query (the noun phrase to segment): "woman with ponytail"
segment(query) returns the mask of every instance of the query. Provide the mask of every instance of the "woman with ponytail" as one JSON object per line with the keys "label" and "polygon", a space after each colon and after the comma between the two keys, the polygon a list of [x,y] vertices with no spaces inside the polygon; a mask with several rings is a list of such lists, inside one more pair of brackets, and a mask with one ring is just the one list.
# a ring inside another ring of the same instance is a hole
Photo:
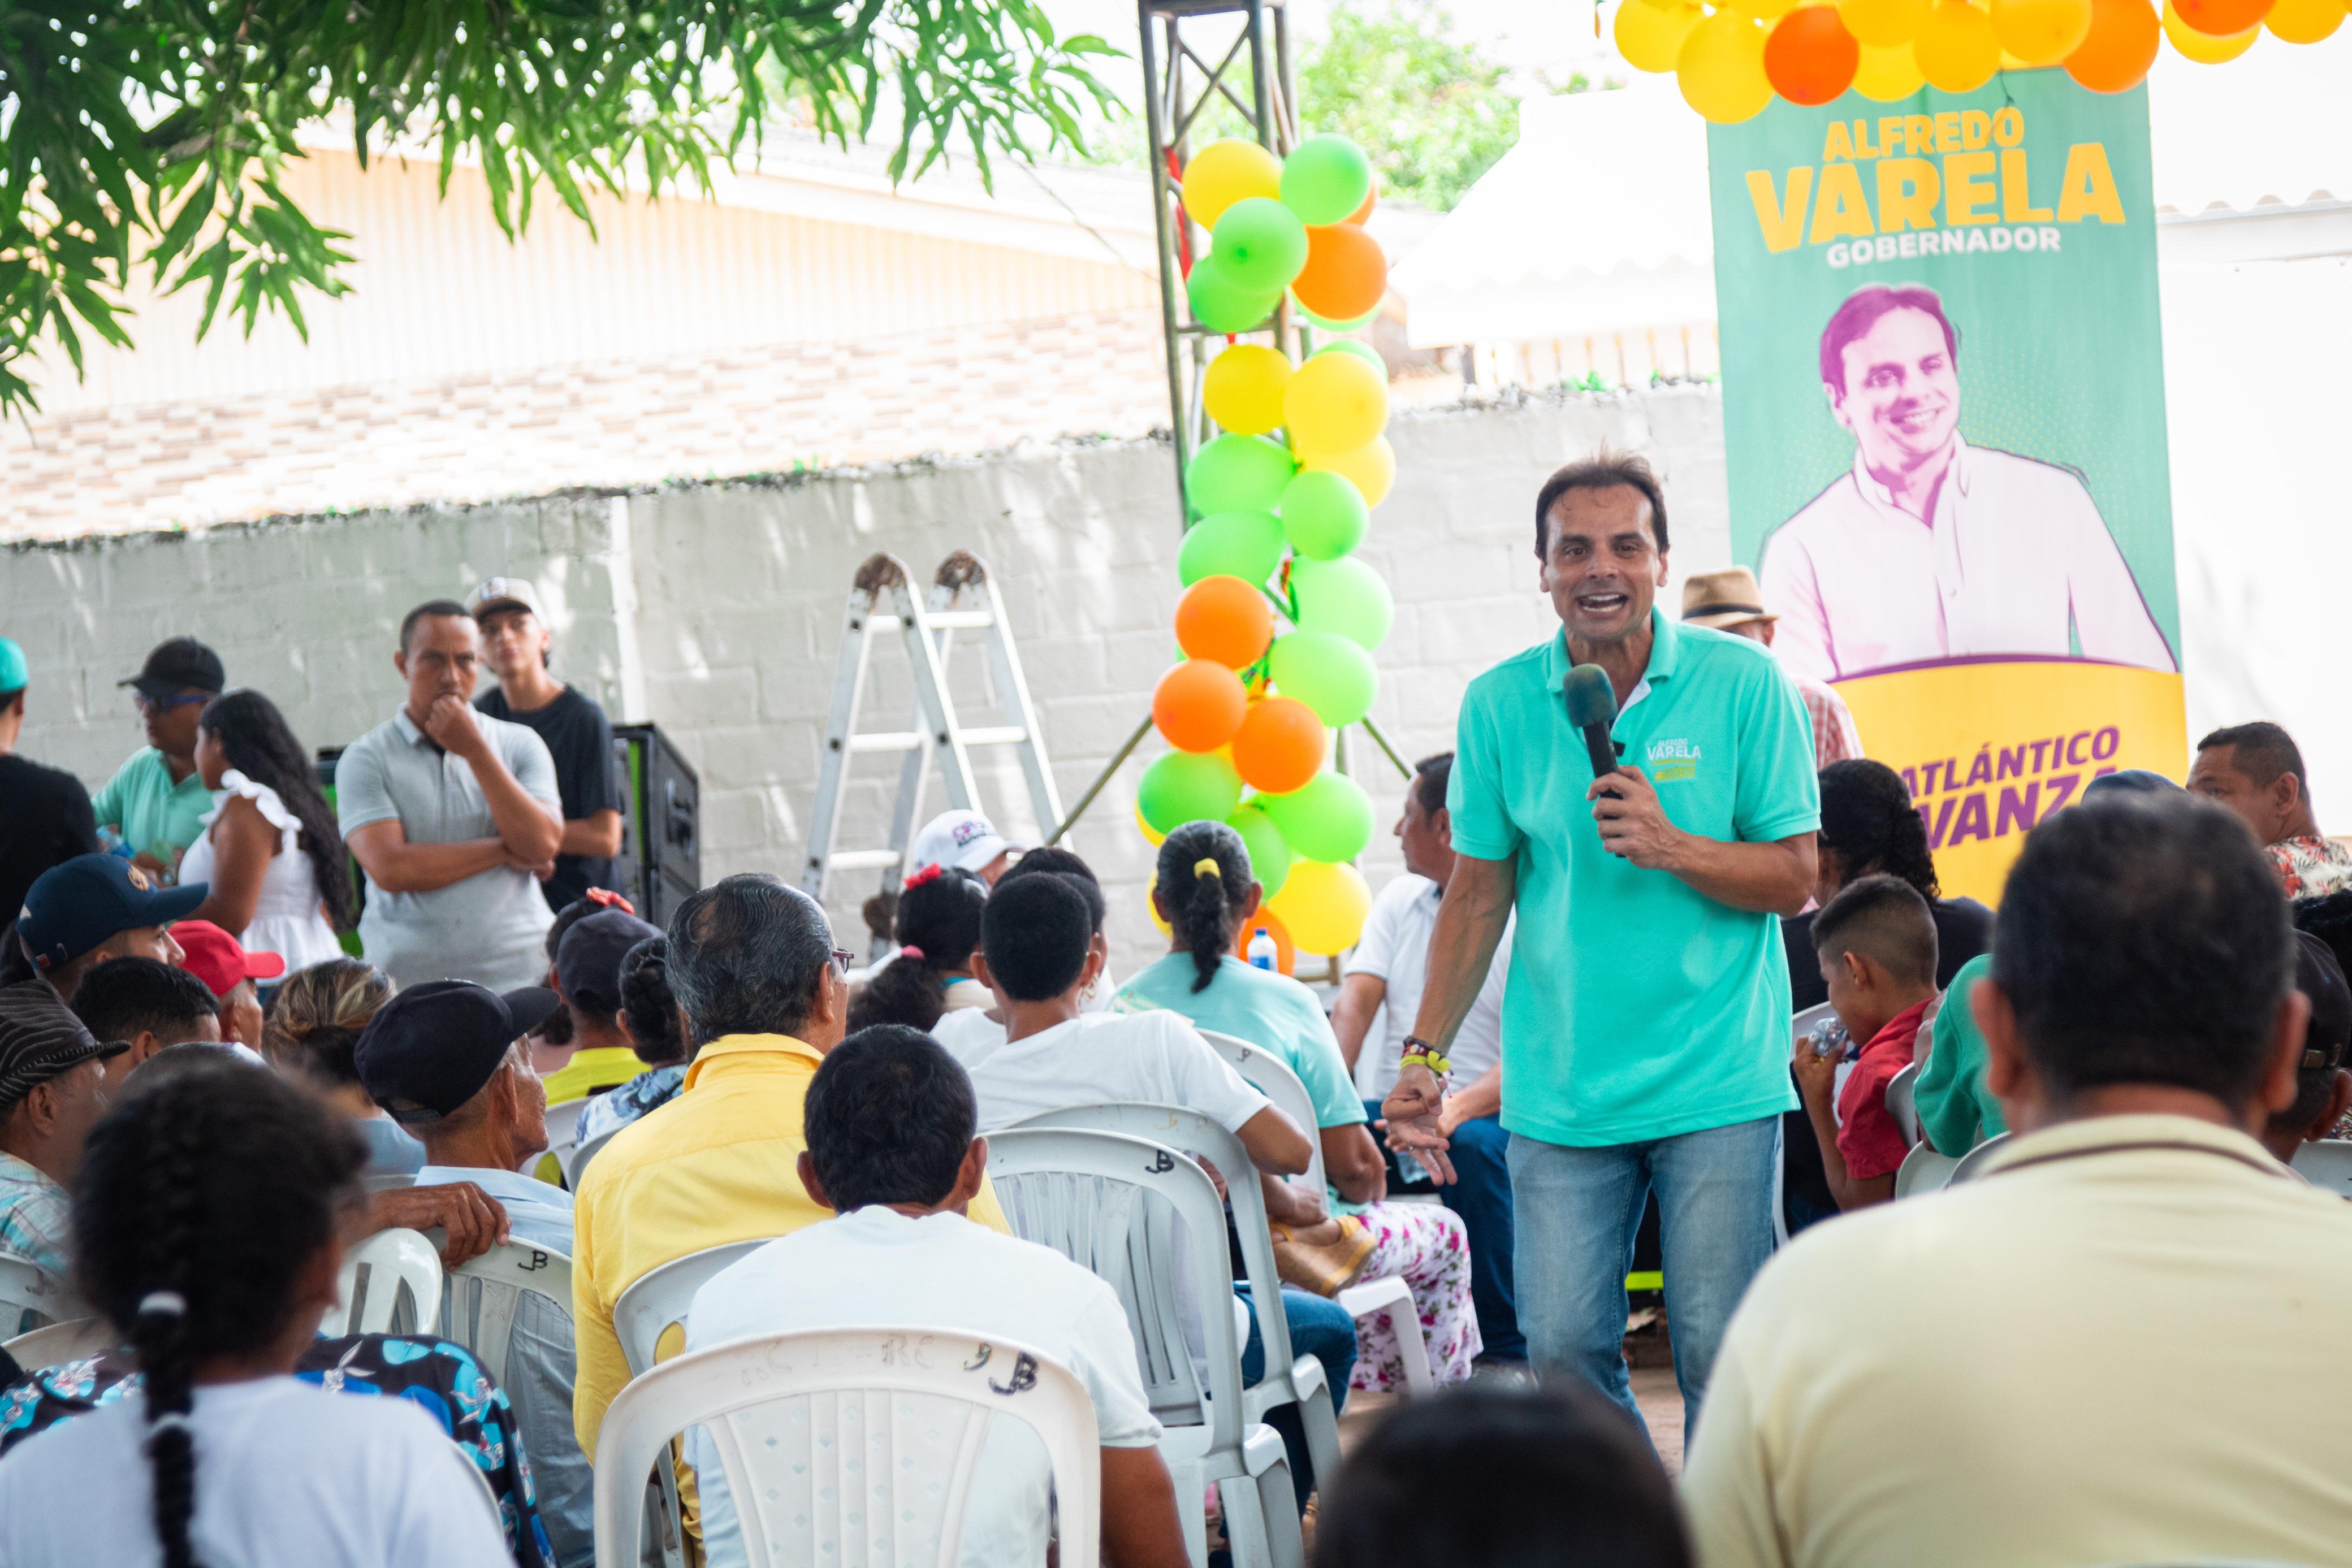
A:
{"label": "woman with ponytail", "polygon": [[74,1193],[77,1274],[82,1292],[126,1338],[142,1374],[142,1391],[29,1438],[0,1466],[0,1560],[16,1568],[304,1568],[329,1561],[351,1568],[496,1568],[511,1562],[499,1526],[440,1425],[404,1400],[340,1398],[291,1375],[335,1301],[344,1232],[358,1224],[366,1149],[347,1125],[299,1088],[226,1059],[188,1067],[129,1089],[91,1131]]}
{"label": "woman with ponytail", "polygon": [[[1305,985],[1276,972],[1254,967],[1234,955],[1252,931],[1263,895],[1240,834],[1223,822],[1198,821],[1176,828],[1160,845],[1151,900],[1171,934],[1171,954],[1135,976],[1114,998],[1114,1010],[1171,1009],[1201,1029],[1255,1043],[1280,1057],[1300,1079],[1314,1106],[1328,1187],[1319,1194],[1269,1177],[1262,1179],[1286,1281],[1329,1293],[1360,1280],[1402,1276],[1412,1291],[1433,1373],[1441,1383],[1465,1379],[1482,1345],[1471,1297],[1469,1252],[1459,1217],[1438,1206],[1386,1203],[1385,1163],[1367,1127],[1368,1115],[1319,1001]],[[1386,1319],[1358,1322],[1359,1354],[1349,1385],[1381,1390],[1402,1387],[1402,1362]]]}
{"label": "woman with ponytail", "polygon": [[219,925],[249,950],[281,955],[290,970],[342,955],[336,933],[352,929],[353,894],[349,857],[310,759],[274,704],[259,692],[238,689],[212,699],[198,720],[195,763],[207,789],[219,792],[220,804],[204,819],[205,832],[184,853],[180,882],[208,883],[208,896],[190,917]]}
{"label": "woman with ponytail", "polygon": [[895,914],[895,935],[900,946],[892,958],[873,971],[851,1006],[847,1024],[852,1031],[877,1024],[897,1023],[929,1031],[947,1011],[990,1007],[990,992],[971,976],[971,956],[980,941],[982,911],[989,886],[971,872],[932,864],[921,867],[908,878]]}

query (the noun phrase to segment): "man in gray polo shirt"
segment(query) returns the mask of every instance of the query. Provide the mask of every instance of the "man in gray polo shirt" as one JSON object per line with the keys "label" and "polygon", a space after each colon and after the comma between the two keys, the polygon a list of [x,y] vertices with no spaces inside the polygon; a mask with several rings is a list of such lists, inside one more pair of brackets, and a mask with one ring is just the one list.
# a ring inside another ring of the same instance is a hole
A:
{"label": "man in gray polo shirt", "polygon": [[551,873],[563,827],[554,764],[545,744],[528,727],[479,714],[469,706],[479,662],[479,634],[474,620],[453,601],[431,601],[404,618],[395,665],[409,687],[403,710],[352,745],[339,761],[335,781],[341,830],[366,874],[366,902],[359,930],[367,956],[403,986],[453,977],[503,990],[536,983],[545,975],[544,936],[553,918],[538,884]]}

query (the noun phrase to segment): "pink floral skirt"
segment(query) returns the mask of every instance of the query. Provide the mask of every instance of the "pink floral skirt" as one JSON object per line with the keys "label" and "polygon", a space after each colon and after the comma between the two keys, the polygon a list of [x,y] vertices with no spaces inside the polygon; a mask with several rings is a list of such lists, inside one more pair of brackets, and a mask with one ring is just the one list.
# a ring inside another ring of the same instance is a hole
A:
{"label": "pink floral skirt", "polygon": [[[1474,1359],[1483,1348],[1471,1293],[1471,1260],[1462,1220],[1453,1211],[1434,1204],[1381,1202],[1366,1207],[1359,1216],[1376,1241],[1357,1282],[1401,1276],[1411,1291],[1433,1379],[1440,1385],[1467,1380]],[[1381,1391],[1404,1387],[1402,1364],[1390,1317],[1383,1315],[1357,1320],[1359,1354],[1349,1381],[1351,1388]]]}

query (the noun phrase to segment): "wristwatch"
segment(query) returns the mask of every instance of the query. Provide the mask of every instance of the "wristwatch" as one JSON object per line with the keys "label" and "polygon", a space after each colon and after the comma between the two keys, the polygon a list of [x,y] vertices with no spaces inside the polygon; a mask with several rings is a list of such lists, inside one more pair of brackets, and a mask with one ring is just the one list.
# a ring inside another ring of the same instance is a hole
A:
{"label": "wristwatch", "polygon": [[1421,1065],[1441,1079],[1450,1072],[1452,1063],[1436,1047],[1415,1036],[1409,1035],[1403,1040],[1399,1067]]}

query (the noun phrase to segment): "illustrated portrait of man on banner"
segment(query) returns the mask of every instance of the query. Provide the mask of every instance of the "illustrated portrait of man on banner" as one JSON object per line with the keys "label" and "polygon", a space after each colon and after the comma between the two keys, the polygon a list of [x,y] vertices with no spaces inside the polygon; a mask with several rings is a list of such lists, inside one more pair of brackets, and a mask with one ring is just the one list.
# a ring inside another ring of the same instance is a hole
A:
{"label": "illustrated portrait of man on banner", "polygon": [[2082,477],[2073,469],[1962,439],[1958,334],[1937,291],[1916,283],[1872,283],[1848,295],[1820,334],[1819,371],[1835,421],[1854,438],[1853,465],[1769,535],[1763,549],[1760,579],[1766,604],[1781,618],[1777,650],[1791,670],[1827,682],[1898,666],[1986,657],[2074,657],[2171,673],[2177,662]]}

